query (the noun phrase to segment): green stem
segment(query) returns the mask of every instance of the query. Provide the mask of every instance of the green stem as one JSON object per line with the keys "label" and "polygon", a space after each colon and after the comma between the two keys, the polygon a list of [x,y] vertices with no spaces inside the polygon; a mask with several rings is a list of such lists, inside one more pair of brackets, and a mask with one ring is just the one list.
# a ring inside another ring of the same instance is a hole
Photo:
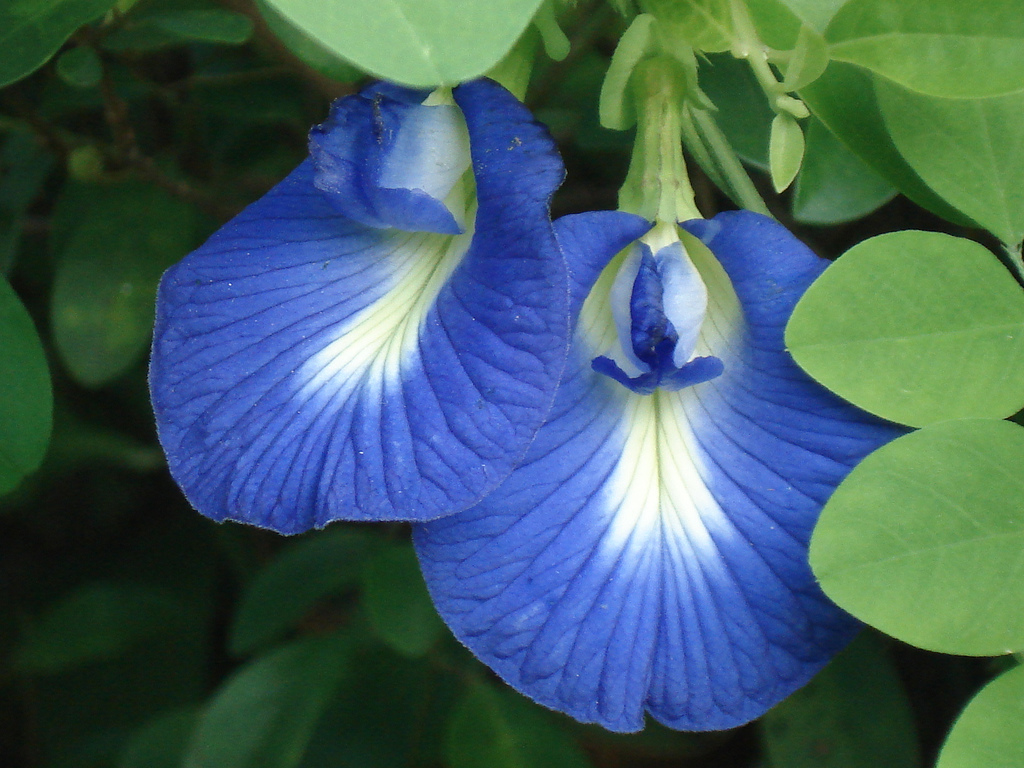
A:
{"label": "green stem", "polygon": [[620,207],[654,221],[677,222],[700,217],[683,155],[681,139],[681,106],[684,102],[682,80],[674,62],[665,56],[644,60],[637,66],[632,79],[638,124],[631,164],[619,198]]}
{"label": "green stem", "polygon": [[709,159],[721,175],[726,187],[730,190],[734,199],[741,207],[767,216],[771,214],[729,142],[724,135],[711,114],[705,110],[694,108],[687,110],[692,122],[697,141],[701,143]]}
{"label": "green stem", "polygon": [[736,37],[733,43],[732,52],[735,57],[746,60],[762,90],[765,94],[771,108],[776,114],[787,113],[798,119],[809,117],[809,111],[800,100],[788,94],[784,83],[780,82],[769,63],[769,57],[772,52],[760,39],[746,6],[741,0],[732,0],[732,16]]}

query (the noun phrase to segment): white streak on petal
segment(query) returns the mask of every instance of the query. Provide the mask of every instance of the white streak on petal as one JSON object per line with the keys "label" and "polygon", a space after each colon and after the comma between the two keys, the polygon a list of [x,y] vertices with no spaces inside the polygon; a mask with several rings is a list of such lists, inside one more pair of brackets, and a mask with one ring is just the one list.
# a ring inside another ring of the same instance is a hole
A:
{"label": "white streak on petal", "polygon": [[715,356],[721,359],[728,369],[731,360],[738,359],[743,322],[743,311],[730,279],[718,261],[701,241],[684,232],[683,244],[694,266],[698,271],[707,291],[707,310],[693,354],[697,356]]}
{"label": "white streak on petal", "polygon": [[627,394],[628,404],[621,423],[623,438],[621,458],[605,486],[605,503],[614,516],[602,546],[608,553],[618,557],[624,549],[638,550],[659,545],[663,537],[683,545],[682,549],[702,563],[714,563],[716,548],[708,527],[721,528],[724,520],[723,512],[708,490],[704,479],[705,471],[688,418],[683,400],[693,395],[659,391],[650,396]]}
{"label": "white streak on petal", "polygon": [[381,297],[337,328],[333,340],[304,365],[299,378],[305,381],[304,392],[309,395],[319,392],[331,396],[350,391],[359,385],[378,391],[396,386],[400,382],[403,368],[416,353],[422,327],[441,290],[470,246],[472,232],[453,237],[429,233],[395,233],[394,250],[386,256],[391,276],[390,283]]}
{"label": "white streak on petal", "polygon": [[613,283],[629,250],[618,254],[601,273],[593,288],[587,297],[582,307],[576,331],[576,342],[581,346],[581,354],[588,360],[600,355],[605,355],[619,362],[621,346],[617,326],[614,319],[611,306],[610,295]]}
{"label": "white streak on petal", "polygon": [[673,364],[680,368],[693,358],[702,324],[707,311],[708,301],[707,289],[699,272],[689,257],[681,242],[677,241],[657,251],[656,258],[662,278],[663,290],[663,310],[679,337],[673,353]]}
{"label": "white streak on petal", "polygon": [[[680,563],[680,568],[698,568],[706,573],[722,565],[716,551],[734,531],[705,484],[706,470],[694,432],[706,409],[701,401],[716,392],[716,380],[675,392],[660,390],[649,396],[634,394],[614,381],[605,382],[622,404],[618,441],[623,445],[621,458],[603,488],[605,506],[612,518],[601,548],[607,557],[621,557],[624,551],[649,558],[653,554],[645,548],[663,549],[666,558],[695,558],[693,563]],[[696,239],[684,234],[685,246],[696,272],[695,279],[707,288],[707,310],[693,345],[696,354],[721,357],[727,368],[736,360],[744,327],[741,307],[727,275],[712,254]],[[619,333],[613,314],[615,287],[638,248],[616,258],[602,273],[582,309],[576,339],[588,355],[605,354],[621,364]]]}
{"label": "white streak on petal", "polygon": [[[610,311],[616,327],[619,347],[604,354],[616,361],[629,376],[636,376],[649,370],[648,366],[641,362],[634,352],[631,337],[632,318],[631,313],[631,297],[642,259],[642,245],[635,244],[627,250],[619,268],[616,273],[609,292]],[[628,360],[628,365],[621,364]]]}

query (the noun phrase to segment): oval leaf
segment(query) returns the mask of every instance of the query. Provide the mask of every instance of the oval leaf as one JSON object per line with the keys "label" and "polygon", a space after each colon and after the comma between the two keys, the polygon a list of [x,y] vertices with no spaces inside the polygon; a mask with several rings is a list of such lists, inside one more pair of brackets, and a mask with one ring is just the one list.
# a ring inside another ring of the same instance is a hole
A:
{"label": "oval leaf", "polygon": [[79,27],[102,16],[115,5],[116,0],[6,0],[0,7],[0,87],[14,82],[31,73],[44,64]]}
{"label": "oval leaf", "polygon": [[350,83],[362,79],[363,73],[284,17],[270,4],[269,0],[256,0],[256,6],[267,26],[291,52],[314,70],[336,81]]}
{"label": "oval leaf", "polygon": [[873,633],[863,633],[807,685],[768,712],[762,721],[764,747],[771,765],[789,768],[916,768],[920,763],[912,711],[896,670],[886,653],[885,647]]}
{"label": "oval leaf", "polygon": [[506,0],[500,3],[467,3],[457,0],[347,0],[331,3],[314,0],[270,0],[271,4],[287,18],[330,50],[376,76],[414,87],[452,85],[480,76],[496,64],[510,49],[540,6],[542,0]]}
{"label": "oval leaf", "polygon": [[51,435],[53,401],[50,377],[45,355],[33,322],[19,299],[4,277],[0,276],[0,355],[0,494],[11,491],[25,475],[35,470],[43,459]]}
{"label": "oval leaf", "polygon": [[192,706],[163,713],[151,719],[133,732],[126,742],[116,768],[179,768],[186,747],[198,720],[198,713]]}
{"label": "oval leaf", "polygon": [[188,251],[193,242],[193,208],[152,186],[129,184],[113,187],[83,186],[71,191],[57,207],[54,246],[60,255],[51,306],[54,342],[67,368],[84,386],[100,386],[118,377],[140,359],[148,347],[152,329],[156,286],[163,271]]}
{"label": "oval leaf", "polygon": [[843,62],[831,61],[823,75],[800,91],[800,97],[812,111],[840,141],[872,169],[915,203],[952,222],[966,226],[977,226],[929,188],[896,148],[886,128],[875,93],[875,76],[863,69]]}
{"label": "oval leaf", "polygon": [[51,674],[97,660],[115,658],[142,641],[178,625],[186,615],[186,608],[175,596],[157,587],[139,584],[97,582],[78,588],[50,607],[30,628],[14,655],[14,664],[22,673]]}
{"label": "oval leaf", "polygon": [[939,756],[936,768],[992,768],[1024,765],[1024,738],[1020,726],[1024,719],[1024,667],[1017,667],[1006,672],[985,686],[968,705],[956,722]]}
{"label": "oval leaf", "polygon": [[219,8],[201,8],[199,9],[185,9],[149,16],[148,20],[158,28],[183,40],[191,40],[204,42],[236,45],[246,43],[253,34],[253,22],[242,14]]}
{"label": "oval leaf", "polygon": [[183,768],[291,768],[299,763],[319,718],[329,703],[349,665],[351,645],[347,636],[332,635],[302,639],[261,657],[235,673],[214,696],[196,728],[182,764]]}
{"label": "oval leaf", "polygon": [[448,764],[453,768],[548,768],[553,765],[562,768],[588,768],[590,762],[563,729],[558,728],[546,711],[507,689],[498,689],[483,683],[475,682],[468,687],[464,696],[456,706],[449,721],[446,745]]}
{"label": "oval leaf", "polygon": [[892,139],[904,158],[933,190],[1009,245],[1017,245],[1024,237],[1024,119],[1024,92],[985,99],[959,100],[928,97],[880,80],[876,86],[879,103]]}
{"label": "oval leaf", "polygon": [[807,26],[801,26],[796,45],[785,67],[785,73],[784,86],[787,91],[793,91],[805,87],[823,74],[829,61],[826,46],[822,36]]}
{"label": "oval leaf", "polygon": [[831,599],[858,618],[899,639],[930,650],[964,655],[995,655],[1024,649],[1024,581],[1020,577],[1021,553],[1024,547],[1024,429],[1010,422],[979,419],[940,422],[900,438],[867,457],[838,488],[824,509],[811,541],[810,562],[822,588]]}
{"label": "oval leaf", "polygon": [[814,283],[797,306],[787,327],[786,342],[796,361],[818,381],[860,407],[892,421],[917,426],[944,419],[972,417],[1007,417],[1024,407],[1024,292],[990,252],[974,242],[938,233],[905,231],[882,235],[863,242],[848,251]]}
{"label": "oval leaf", "polygon": [[[756,33],[756,37],[766,45],[777,50],[790,50],[796,46],[802,22],[793,10],[783,0],[748,0],[745,4]],[[748,32],[744,34],[743,25],[741,21],[739,38],[748,38],[741,43],[749,45],[748,40],[755,37]]]}
{"label": "oval leaf", "polygon": [[244,594],[231,628],[229,646],[233,655],[245,655],[280,638],[293,628],[318,602],[355,582],[368,545],[369,536],[366,532],[344,527],[334,527],[322,533],[313,534],[296,542],[285,549],[257,575]]}
{"label": "oval leaf", "polygon": [[365,563],[362,573],[363,603],[371,624],[378,636],[394,650],[409,657],[423,656],[444,631],[444,625],[433,606],[425,585],[411,544],[387,544],[376,550]]}
{"label": "oval leaf", "polygon": [[851,221],[866,215],[890,200],[896,193],[895,189],[852,153],[817,119],[812,118],[807,124],[805,156],[792,198],[792,211],[795,219],[806,224],[827,225]]}
{"label": "oval leaf", "polygon": [[916,91],[937,96],[973,98],[1004,94],[1024,89],[1024,18],[1018,0],[987,0],[982,7],[954,0],[851,0],[836,15],[826,31],[831,57],[867,68]]}

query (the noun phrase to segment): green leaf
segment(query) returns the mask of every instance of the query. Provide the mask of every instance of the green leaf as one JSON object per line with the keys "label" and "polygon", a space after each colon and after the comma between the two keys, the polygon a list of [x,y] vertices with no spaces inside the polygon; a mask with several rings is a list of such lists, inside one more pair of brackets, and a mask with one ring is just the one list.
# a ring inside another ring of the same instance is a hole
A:
{"label": "green leaf", "polygon": [[362,572],[363,604],[373,629],[381,639],[397,652],[410,657],[423,656],[444,632],[444,626],[434,608],[424,582],[411,544],[388,544],[380,547],[365,561]]}
{"label": "green leaf", "polygon": [[586,757],[565,731],[557,726],[548,712],[508,689],[498,689],[488,684],[475,682],[468,686],[462,700],[456,705],[449,723],[446,743],[449,768],[571,768],[587,768],[590,764]]}
{"label": "green leaf", "polygon": [[0,357],[0,494],[13,490],[24,476],[37,468],[45,455],[51,434],[53,401],[50,377],[45,355],[33,322],[19,299],[4,277],[0,274],[0,349],[3,353]]}
{"label": "green leaf", "polygon": [[[824,33],[834,15],[850,0],[774,0],[788,8],[790,12],[806,25],[820,33]],[[755,4],[761,0],[756,0]]]}
{"label": "green leaf", "polygon": [[971,701],[955,723],[940,753],[936,768],[1011,768],[1024,765],[1024,738],[1020,726],[1024,718],[1024,667],[1019,666],[1006,672],[986,685]]}
{"label": "green leaf", "polygon": [[258,658],[232,675],[214,696],[203,714],[186,751],[183,768],[291,768],[298,764],[320,717],[349,669],[352,645],[346,635],[328,635],[302,639]]}
{"label": "green leaf", "polygon": [[189,9],[152,15],[147,19],[159,28],[184,40],[236,45],[245,43],[252,37],[253,25],[250,19],[243,15],[221,8]]}
{"label": "green leaf", "polygon": [[989,0],[981,7],[959,0],[851,0],[835,15],[826,32],[832,58],[865,67],[916,91],[937,96],[974,98],[1004,94],[1024,89],[1024,17],[1018,0]]}
{"label": "green leaf", "polygon": [[336,54],[317,40],[292,23],[272,6],[268,0],[256,0],[256,7],[269,28],[291,52],[314,70],[332,79],[345,83],[354,82],[364,77],[364,73]]}
{"label": "green leaf", "polygon": [[827,51],[823,38],[808,26],[802,26],[799,33],[792,53],[785,65],[784,74],[784,86],[787,91],[794,91],[804,87],[820,77],[827,67],[829,60]]}
{"label": "green leaf", "polygon": [[747,63],[728,54],[711,54],[702,60],[699,76],[701,86],[715,105],[717,121],[729,142],[743,161],[765,171],[768,169],[768,150],[770,129],[774,115],[761,88]]}
{"label": "green leaf", "polygon": [[65,366],[82,385],[96,388],[117,378],[138,361],[147,349],[151,335],[155,290],[162,272],[187,253],[193,243],[194,208],[155,187],[135,183],[113,186],[83,186],[67,191],[55,214],[55,232],[64,233],[55,237],[53,245],[59,256],[51,304],[51,314],[54,340]]}
{"label": "green leaf", "polygon": [[52,674],[96,660],[115,658],[142,641],[180,623],[185,614],[185,607],[175,596],[160,588],[141,584],[96,582],[80,587],[52,606],[30,626],[14,655],[14,665],[19,671],[29,674]]}
{"label": "green leaf", "polygon": [[938,420],[971,417],[1007,417],[1024,407],[1024,292],[991,252],[974,242],[938,233],[901,231],[872,238],[851,248],[812,285],[795,309],[786,331],[786,343],[797,362],[818,381],[862,408],[890,420],[918,427]]}
{"label": "green leaf", "polygon": [[118,764],[118,768],[179,768],[187,746],[200,716],[193,706],[162,714],[150,720],[130,736],[123,749]]}
{"label": "green leaf", "polygon": [[482,75],[504,57],[527,26],[542,0],[506,0],[500,3],[466,3],[462,0],[349,0],[329,4],[318,0],[270,0],[271,4],[287,18],[330,50],[376,76],[414,87],[453,85]]}
{"label": "green leaf", "polygon": [[100,17],[113,7],[117,0],[6,0],[0,6],[0,88],[30,74],[45,63],[79,27]]}
{"label": "green leaf", "polygon": [[1024,529],[1024,428],[1010,422],[980,419],[939,422],[902,437],[869,455],[836,490],[824,509],[811,541],[810,562],[823,590],[838,605],[865,622],[905,642],[939,652],[968,655],[996,655],[1024,649],[1024,580],[1021,576]]}
{"label": "green leaf", "polygon": [[896,670],[877,637],[869,633],[863,633],[808,684],[768,712],[761,721],[765,751],[771,765],[783,768],[914,768],[920,764],[912,712]]}
{"label": "green leaf", "polygon": [[795,219],[803,223],[819,225],[830,225],[859,219],[890,200],[897,191],[852,153],[817,119],[811,118],[807,123],[805,155],[792,198],[792,210]]}
{"label": "green leaf", "polygon": [[[34,705],[33,728],[42,750],[41,763],[49,768],[112,768],[127,736],[152,716],[202,699],[210,685],[212,653],[219,645],[213,604],[223,600],[224,566],[212,550],[212,527],[195,515],[174,513],[181,501],[171,493],[151,495],[146,489],[155,487],[123,472],[111,472],[95,465],[72,476],[49,476],[45,495],[36,495],[20,525],[26,531],[30,525],[49,539],[48,556],[34,558],[35,562],[3,592],[26,607],[26,601],[49,603],[60,585],[81,584],[83,577],[95,577],[116,588],[140,578],[181,606],[124,652],[29,681]],[[126,425],[144,418],[144,402],[107,400],[119,403]],[[46,498],[56,492],[58,499],[56,506]],[[121,621],[135,621],[131,610]],[[130,394],[134,398],[144,399],[144,393]]]}
{"label": "green leaf", "polygon": [[20,243],[25,214],[47,179],[54,164],[54,158],[34,136],[27,132],[10,134],[0,151],[0,272],[7,274],[15,260]]}
{"label": "green leaf", "polygon": [[102,77],[102,64],[97,54],[91,47],[81,46],[66,51],[59,56],[56,65],[56,70],[59,77],[70,86],[81,88],[90,88],[98,85]]}
{"label": "green leaf", "polygon": [[1015,245],[1024,239],[1024,119],[1024,92],[984,99],[956,100],[925,96],[880,80],[876,87],[882,113],[895,145],[906,160],[929,186],[949,202],[1008,244]]}
{"label": "green leaf", "polygon": [[131,17],[111,33],[102,39],[101,46],[104,50],[118,53],[128,51],[139,53],[153,51],[180,45],[184,42],[181,37],[160,27],[146,18]]}
{"label": "green leaf", "polygon": [[823,75],[800,91],[800,96],[811,110],[842,143],[877,173],[914,202],[948,221],[970,227],[978,226],[945,201],[925,184],[896,148],[888,132],[877,101],[874,86],[875,78],[867,71],[849,64],[832,61]]}
{"label": "green leaf", "polygon": [[683,40],[693,48],[706,52],[718,52],[728,50],[734,35],[732,24],[732,15],[729,0],[645,0],[644,9],[658,19],[659,26],[668,33],[668,37]]}
{"label": "green leaf", "polygon": [[748,0],[746,6],[756,30],[756,35],[765,45],[778,50],[788,50],[795,47],[801,26],[801,20],[786,3],[781,0]]}
{"label": "green leaf", "polygon": [[[444,731],[453,705],[462,688],[461,680],[471,662],[465,650],[457,656],[446,654],[440,663],[403,657],[377,642],[361,643],[353,656],[350,673],[318,723],[300,768],[422,768],[446,766],[443,756]],[[364,630],[363,623],[357,620],[352,627],[358,631]]]}
{"label": "green leaf", "polygon": [[241,657],[284,637],[319,602],[356,582],[369,542],[369,533],[340,526],[335,526],[321,533],[312,534],[287,547],[259,573],[245,591],[230,631],[229,647],[232,654]]}
{"label": "green leaf", "polygon": [[804,154],[805,142],[802,128],[794,118],[787,114],[777,114],[773,120],[770,133],[769,148],[769,166],[773,187],[777,193],[787,189],[798,173]]}
{"label": "green leaf", "polygon": [[144,6],[139,12],[131,14],[119,28],[103,40],[103,48],[113,51],[148,51],[195,42],[228,45],[239,45],[249,41],[253,32],[253,23],[247,16],[222,8],[189,3],[185,8],[175,8],[164,3]]}

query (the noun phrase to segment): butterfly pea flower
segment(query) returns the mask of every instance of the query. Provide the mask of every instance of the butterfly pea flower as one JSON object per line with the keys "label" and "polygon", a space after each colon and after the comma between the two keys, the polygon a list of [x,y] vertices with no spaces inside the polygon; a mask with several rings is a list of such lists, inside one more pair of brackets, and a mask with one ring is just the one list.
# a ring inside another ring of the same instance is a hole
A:
{"label": "butterfly pea flower", "polygon": [[558,220],[555,231],[569,263],[576,328],[566,369],[551,412],[525,457],[504,483],[474,507],[453,516],[414,526],[417,551],[433,601],[458,638],[514,688],[547,706],[618,732],[642,729],[646,712],[667,726],[688,730],[728,729],[753,719],[809,680],[857,631],[857,623],[823,596],[808,567],[807,544],[816,518],[834,488],[864,455],[896,435],[894,429],[833,396],[798,369],[783,346],[784,327],[799,297],[827,265],[780,225],[758,214],[740,210],[674,227],[660,224],[606,265],[603,228],[623,225],[622,220]]}
{"label": "butterfly pea flower", "polygon": [[215,520],[237,520],[292,534],[336,520],[428,520],[470,507],[501,482],[518,464],[551,406],[569,344],[569,282],[550,219],[549,201],[565,172],[551,138],[512,95],[491,81],[476,81],[454,89],[454,100],[381,84],[335,103],[328,120],[310,134],[310,158],[165,275],[160,285],[150,379],[158,430],[172,474],[196,509]]}

